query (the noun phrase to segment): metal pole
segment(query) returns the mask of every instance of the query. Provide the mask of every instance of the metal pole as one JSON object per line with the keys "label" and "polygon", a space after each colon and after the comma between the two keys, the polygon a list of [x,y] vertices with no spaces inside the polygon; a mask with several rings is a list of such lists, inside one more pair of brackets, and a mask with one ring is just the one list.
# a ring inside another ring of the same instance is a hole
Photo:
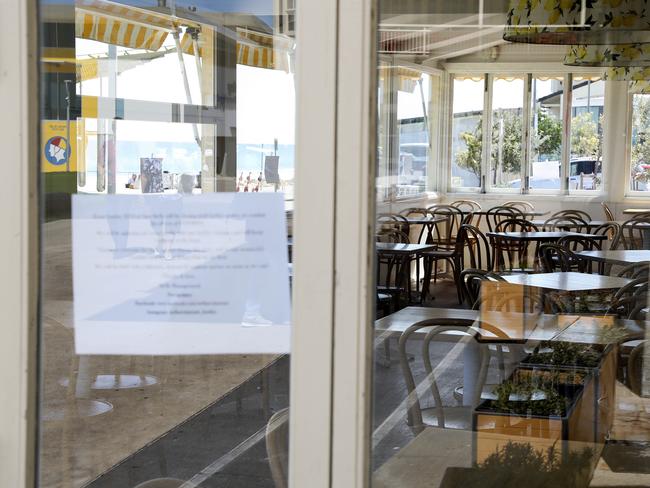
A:
{"label": "metal pole", "polygon": [[[186,98],[188,105],[192,104],[191,92],[183,58],[183,54],[180,41],[179,29],[173,30],[173,37],[176,47],[177,56],[179,61],[179,65],[183,81],[186,94]],[[194,138],[198,145],[201,146],[201,141],[199,136],[197,124],[193,123],[192,126]]]}
{"label": "metal pole", "polygon": [[71,141],[70,136],[70,127],[71,107],[71,103],[70,84],[73,80],[64,80],[66,95],[65,102],[66,100],[66,172],[70,172],[70,160],[72,153]]}

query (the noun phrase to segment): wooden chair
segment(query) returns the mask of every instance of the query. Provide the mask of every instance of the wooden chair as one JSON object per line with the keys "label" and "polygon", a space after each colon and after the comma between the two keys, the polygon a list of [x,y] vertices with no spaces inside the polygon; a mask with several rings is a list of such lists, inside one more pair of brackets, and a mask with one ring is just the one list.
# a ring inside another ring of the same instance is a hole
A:
{"label": "wooden chair", "polygon": [[530,212],[534,212],[535,208],[534,207],[530,202],[524,201],[508,201],[504,203],[501,205],[508,207],[514,207],[519,209],[524,213]]}
{"label": "wooden chair", "polygon": [[540,246],[539,253],[542,268],[545,273],[557,272],[558,271],[563,272],[574,271],[575,257],[572,252],[562,245],[550,243],[545,243]]}
{"label": "wooden chair", "polygon": [[497,206],[489,209],[486,213],[486,220],[489,232],[494,231],[497,225],[504,220],[517,219],[525,219],[525,214],[517,207]]}
{"label": "wooden chair", "polygon": [[605,214],[605,217],[607,221],[616,221],[615,216],[614,214],[608,205],[604,202],[602,202],[601,205]]}
{"label": "wooden chair", "polygon": [[591,222],[592,220],[591,216],[586,212],[579,210],[562,210],[552,214],[550,218],[557,217],[565,217],[563,216],[572,217],[576,217],[583,220],[587,222]]}
{"label": "wooden chair", "polygon": [[639,341],[630,352],[627,359],[626,376],[626,383],[629,389],[634,393],[639,396],[643,393],[642,391],[644,371],[648,366],[643,364],[644,362],[646,341]]}
{"label": "wooden chair", "polygon": [[478,202],[471,200],[458,200],[449,204],[452,206],[459,208],[465,215],[469,214],[473,214],[473,215],[469,222],[465,223],[480,227],[481,215],[475,213],[482,210],[481,206]]}
{"label": "wooden chair", "polygon": [[569,254],[568,259],[569,267],[570,269],[566,271],[588,272],[592,273],[592,261],[578,258],[575,253],[586,251],[601,250],[601,242],[588,235],[570,235],[560,238],[557,242],[558,245],[566,249]]}
{"label": "wooden chair", "polygon": [[376,229],[377,233],[386,230],[395,230],[403,233],[410,236],[410,226],[407,220],[404,216],[397,214],[388,213],[384,213],[377,216],[377,227]]}
{"label": "wooden chair", "polygon": [[462,268],[466,268],[469,260],[469,267],[488,271],[493,268],[492,256],[490,243],[488,239],[479,228],[468,224],[463,224],[459,230],[459,234],[466,244],[465,251],[463,257]]}
{"label": "wooden chair", "polygon": [[269,419],[266,429],[266,446],[270,469],[275,488],[288,488],[288,469],[289,447],[289,409],[286,408],[277,412]]}
{"label": "wooden chair", "polygon": [[621,235],[621,225],[616,222],[606,222],[588,232],[591,234],[607,236],[607,240],[600,243],[601,249],[606,250],[613,250],[617,249],[620,243]]}
{"label": "wooden chair", "polygon": [[460,272],[460,280],[463,287],[464,296],[467,300],[467,304],[471,309],[478,310],[480,307],[480,291],[482,282],[487,281],[498,281],[505,282],[505,279],[499,275],[493,272],[474,268],[467,268]]}
{"label": "wooden chair", "polygon": [[[440,374],[432,365],[430,344],[442,334],[452,333],[466,335],[472,342],[476,333],[473,320],[450,318],[425,320],[414,324],[401,334],[399,341],[400,363],[407,388],[407,423],[416,433],[420,433],[427,426],[433,426],[445,428],[470,430],[472,423],[472,413],[474,406],[478,404],[488,371],[489,357],[486,348],[479,345],[477,349],[479,370],[469,404],[462,406],[445,406],[435,378]],[[411,361],[406,350],[407,345],[414,334],[428,329],[422,343],[422,357],[427,375],[424,381],[420,385],[416,385],[411,365]],[[434,405],[430,407],[423,407],[420,399],[426,390],[430,390]]]}
{"label": "wooden chair", "polygon": [[[530,244],[528,241],[516,240],[509,240],[498,238],[491,238],[493,250],[493,270],[499,272],[509,271],[529,272],[532,270],[526,266]],[[494,232],[536,232],[540,229],[529,221],[524,219],[516,218],[500,221],[495,228]]]}
{"label": "wooden chair", "polygon": [[587,231],[589,227],[587,221],[577,216],[564,215],[562,216],[555,216],[551,217],[544,222],[543,227],[543,231],[562,231],[577,232],[579,233]]}
{"label": "wooden chair", "polygon": [[[409,224],[410,237],[413,237],[414,229],[418,236],[412,240],[412,242],[419,243],[426,243],[431,242],[432,237],[431,234],[431,225],[422,223],[424,224]],[[430,211],[425,208],[420,208],[412,207],[402,211],[398,214],[406,219],[411,218],[430,218],[434,216]]]}
{"label": "wooden chair", "polygon": [[650,249],[650,214],[640,214],[624,222],[621,227],[621,240],[624,249]]}
{"label": "wooden chair", "polygon": [[[377,254],[377,293],[392,296],[392,303],[391,310],[399,306],[403,300],[409,303],[411,294],[410,277],[405,276],[408,268],[410,269],[410,261],[405,259],[401,256],[388,254],[388,255]],[[387,228],[378,232],[376,236],[377,242],[396,243],[402,243],[406,244],[410,243],[409,236],[399,230]]]}

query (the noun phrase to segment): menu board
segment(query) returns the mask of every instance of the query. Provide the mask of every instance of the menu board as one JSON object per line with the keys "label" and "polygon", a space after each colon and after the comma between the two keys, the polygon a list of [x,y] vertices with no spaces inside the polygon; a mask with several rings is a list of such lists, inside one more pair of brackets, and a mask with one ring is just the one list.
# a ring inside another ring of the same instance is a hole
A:
{"label": "menu board", "polygon": [[77,354],[190,354],[283,353],[289,351],[290,301],[284,200],[281,193],[216,193],[196,195],[165,194],[155,195],[73,195],[73,254],[75,345]]}

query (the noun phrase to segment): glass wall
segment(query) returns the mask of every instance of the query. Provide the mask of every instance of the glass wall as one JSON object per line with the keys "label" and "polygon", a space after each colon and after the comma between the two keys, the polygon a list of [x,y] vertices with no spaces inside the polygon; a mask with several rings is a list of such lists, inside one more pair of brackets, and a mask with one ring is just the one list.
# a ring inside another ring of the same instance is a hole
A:
{"label": "glass wall", "polygon": [[521,162],[523,158],[523,134],[522,129],[525,77],[497,77],[492,80],[492,128],[490,166],[490,184],[492,188],[521,188]]}
{"label": "glass wall", "polygon": [[41,175],[43,214],[41,222],[40,363],[38,486],[44,488],[178,486],[265,486],[287,482],[288,440],[291,242],[294,179],[295,87],[294,2],[245,4],[238,2],[97,2],[41,2]]}
{"label": "glass wall", "polygon": [[632,123],[631,136],[630,159],[630,190],[644,192],[650,190],[650,150],[648,135],[650,130],[650,95],[640,94],[632,94]]}
{"label": "glass wall", "polygon": [[[368,251],[375,265],[374,321],[367,325],[372,331],[372,406],[370,479],[372,487],[554,487],[575,488],[650,485],[648,413],[650,409],[647,337],[650,272],[649,205],[640,198],[647,192],[650,161],[644,154],[649,125],[648,70],[638,47],[609,45],[624,31],[621,41],[637,32],[620,20],[621,9],[631,8],[635,2],[509,2],[399,2],[379,1],[377,48],[382,55],[439,70],[444,81],[440,98],[431,98],[443,115],[429,142],[439,160],[427,169],[448,176],[438,192],[403,201],[377,199],[374,247]],[[377,100],[380,117],[403,100],[380,96]],[[629,171],[631,180],[634,203],[621,199]],[[381,157],[376,189],[382,192]],[[627,62],[612,74],[608,67]],[[629,97],[631,107],[616,103]],[[633,19],[648,17],[639,9]],[[627,128],[630,147],[623,143]],[[621,122],[629,114],[630,128]]]}
{"label": "glass wall", "polygon": [[481,76],[471,78],[453,78],[453,90],[451,150],[451,188],[477,188],[481,186],[483,139],[482,133],[485,81]]}
{"label": "glass wall", "polygon": [[529,184],[531,189],[547,189],[556,190],[560,189],[562,142],[563,137],[562,128],[562,121],[564,94],[564,77],[545,77],[535,76],[532,80],[531,106],[532,110],[531,125],[531,139],[530,143],[531,151],[530,177]]}

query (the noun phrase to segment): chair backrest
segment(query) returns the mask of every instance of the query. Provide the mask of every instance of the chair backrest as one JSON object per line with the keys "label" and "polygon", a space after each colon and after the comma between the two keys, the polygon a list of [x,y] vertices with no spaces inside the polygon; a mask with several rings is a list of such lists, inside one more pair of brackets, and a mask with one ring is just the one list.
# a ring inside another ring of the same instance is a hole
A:
{"label": "chair backrest", "polygon": [[544,222],[543,229],[547,231],[561,231],[582,232],[586,232],[589,227],[587,221],[577,216],[565,215],[561,216],[555,216],[551,217]]}
{"label": "chair backrest", "polygon": [[455,242],[456,235],[463,221],[464,215],[460,209],[451,205],[437,204],[427,208],[433,216],[445,218],[444,222],[434,224],[434,241],[443,245],[450,245]]}
{"label": "chair backrest", "polygon": [[508,201],[502,204],[504,205],[502,206],[519,208],[522,212],[532,212],[534,211],[534,207],[530,202],[524,201]]}
{"label": "chair backrest", "polygon": [[619,270],[616,274],[616,276],[626,278],[636,279],[637,278],[650,276],[650,263],[640,262],[642,263],[633,263],[626,266]]}
{"label": "chair backrest", "polygon": [[550,217],[561,217],[565,216],[572,217],[577,217],[589,223],[592,219],[590,215],[587,212],[579,210],[573,210],[567,209],[569,210],[563,210],[553,213]]}
{"label": "chair backrest", "polygon": [[644,353],[646,341],[643,341],[635,346],[632,350],[628,359],[627,368],[627,385],[632,392],[638,395],[642,395],[643,376],[644,370],[648,366],[643,364],[645,355]]}
{"label": "chair backrest", "polygon": [[[459,208],[463,212],[466,217],[464,220],[464,223],[472,224],[478,227],[480,225],[481,215],[476,213],[482,209],[481,205],[477,202],[472,200],[456,200],[458,201],[451,202],[450,205]],[[471,213],[471,217],[468,220],[467,216]]]}
{"label": "chair backrest", "polygon": [[[471,341],[476,334],[473,320],[453,318],[442,318],[425,320],[414,324],[405,330],[401,335],[399,339],[400,364],[407,388],[408,395],[407,402],[407,424],[419,431],[424,428],[420,398],[428,386],[434,400],[438,427],[445,428],[445,418],[441,395],[436,380],[437,371],[431,362],[430,351],[430,343],[441,334],[451,332],[464,333]],[[428,329],[422,344],[422,353],[425,370],[427,374],[425,381],[420,385],[416,385],[410,361],[406,349],[409,340],[417,332],[426,332],[422,329]],[[489,359],[489,355],[484,347],[478,347],[480,370],[473,392],[465,392],[471,399],[473,405],[478,404],[485,381]]]}
{"label": "chair backrest", "polygon": [[473,309],[478,309],[480,305],[480,301],[481,297],[480,293],[481,285],[484,281],[492,281],[505,282],[506,280],[502,277],[494,272],[473,268],[468,268],[461,271],[460,276],[460,280],[463,292],[463,296],[467,299],[467,304]]}
{"label": "chair backrest", "polygon": [[486,213],[486,220],[489,231],[494,231],[497,224],[504,220],[514,219],[518,218],[521,219],[525,219],[525,214],[517,207],[497,206],[489,209]]}
{"label": "chair backrest", "polygon": [[621,239],[624,249],[646,249],[650,248],[650,214],[640,214],[624,222],[621,229]]}
{"label": "chair backrest", "polygon": [[[430,211],[425,208],[412,207],[401,211],[399,215],[407,219],[410,218],[429,218],[434,216]],[[422,243],[426,240],[427,232],[427,224],[413,224],[409,223],[410,228],[408,229],[415,234],[413,227],[417,232],[417,237],[412,242]]]}
{"label": "chair backrest", "polygon": [[548,273],[559,271],[565,272],[572,271],[572,263],[574,259],[573,254],[565,247],[559,244],[548,243],[540,245],[539,249],[539,254],[541,259],[543,270]]}
{"label": "chair backrest", "polygon": [[584,251],[599,250],[601,249],[601,242],[590,236],[585,234],[581,235],[571,235],[560,238],[556,243],[573,253]]}
{"label": "chair backrest", "polygon": [[[488,271],[492,269],[492,263],[491,246],[486,236],[481,232],[479,228],[468,224],[463,224],[460,229],[458,235],[458,239],[467,250],[467,257],[469,261],[469,267]],[[464,252],[463,257],[463,269],[465,266],[466,258]]]}
{"label": "chair backrest", "polygon": [[376,235],[376,242],[395,243],[400,243],[409,244],[410,242],[409,236],[403,232],[395,229],[384,229],[379,231]]}
{"label": "chair backrest", "polygon": [[275,413],[268,421],[266,429],[266,446],[270,468],[275,488],[288,488],[289,432],[289,409],[286,408]]}
{"label": "chair backrest", "polygon": [[519,218],[514,218],[501,221],[495,227],[495,232],[535,232],[539,230],[538,227],[531,222],[527,220]]}
{"label": "chair backrest", "polygon": [[616,222],[606,222],[588,232],[595,235],[606,235],[608,239],[600,243],[601,250],[614,250],[618,248],[621,238],[621,225]]}
{"label": "chair backrest", "polygon": [[609,221],[614,221],[616,220],[614,214],[610,208],[605,202],[601,202],[601,205],[605,214],[606,220]]}
{"label": "chair backrest", "polygon": [[387,229],[392,230],[397,230],[406,234],[409,235],[410,231],[410,227],[407,219],[403,216],[398,214],[388,213],[382,213],[377,216],[377,227],[376,225],[377,232]]}

